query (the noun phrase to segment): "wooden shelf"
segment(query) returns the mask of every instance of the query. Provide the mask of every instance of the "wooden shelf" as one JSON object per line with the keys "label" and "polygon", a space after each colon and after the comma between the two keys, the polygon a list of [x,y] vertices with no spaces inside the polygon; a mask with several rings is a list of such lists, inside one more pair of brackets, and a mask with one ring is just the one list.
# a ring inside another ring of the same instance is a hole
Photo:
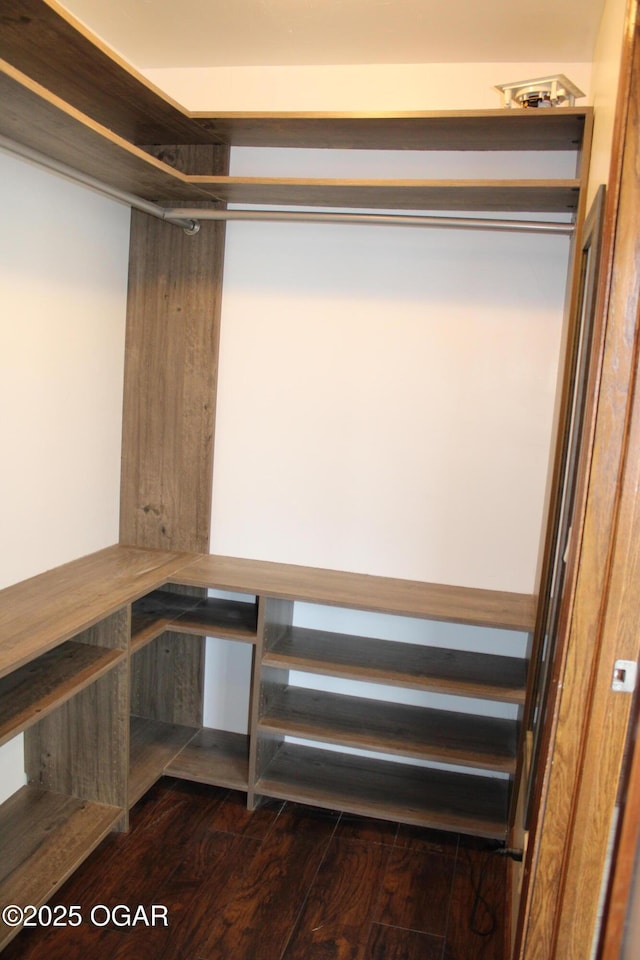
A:
{"label": "wooden shelf", "polygon": [[255,786],[256,794],[322,806],[357,814],[502,840],[506,839],[508,806],[510,786],[508,780],[448,772],[395,762],[348,755],[286,743],[280,747]]}
{"label": "wooden shelf", "polygon": [[[124,811],[116,807],[84,801],[30,785],[23,787],[0,807],[0,833],[3,839],[0,875],[0,903],[24,906],[30,904],[40,906],[53,894],[122,817]],[[17,933],[17,929],[8,927],[0,921],[0,949]]]}
{"label": "wooden shelf", "polygon": [[263,665],[349,679],[519,704],[525,701],[526,663],[523,659],[351,636],[291,626],[263,657]]}
{"label": "wooden shelf", "polygon": [[[50,6],[45,0],[5,0],[4,7],[14,8],[0,22],[0,56],[52,92],[124,138],[136,144],[179,144],[216,143],[243,146],[300,147],[354,149],[474,150],[575,150],[584,137],[585,116],[592,108],[558,108],[538,111],[502,110],[436,112],[430,111],[304,112],[190,112],[157,89],[64,9]],[[48,55],[55,48],[56,56]]]}
{"label": "wooden shelf", "polygon": [[282,178],[248,178],[192,175],[173,168],[73,107],[10,65],[0,61],[0,99],[13,106],[0,115],[0,134],[118,189],[154,201],[213,201],[354,208],[565,213],[576,211],[579,193],[579,180],[484,180],[474,181],[354,180]]}
{"label": "wooden shelf", "polygon": [[3,16],[0,22],[0,56],[55,94],[122,137],[137,144],[168,143],[212,143],[212,136],[189,118],[183,109],[151,84],[68,13],[57,5],[54,9],[44,0],[3,0]]}
{"label": "wooden shelf", "polygon": [[246,791],[248,787],[248,767],[249,745],[247,736],[241,734],[207,728],[202,728],[167,766],[164,772],[168,775],[197,782]]}
{"label": "wooden shelf", "polygon": [[576,151],[584,138],[585,118],[591,114],[592,107],[580,108],[557,108],[545,111],[530,111],[497,109],[482,111],[396,111],[327,113],[323,112],[288,112],[277,114],[264,112],[222,113],[192,112],[190,116],[199,120],[201,127],[217,140],[236,146],[334,148],[339,149],[409,150],[531,151],[548,150]]}
{"label": "wooden shelf", "polygon": [[257,606],[255,602],[231,600],[216,598],[197,598],[161,590],[157,590],[135,602],[132,611],[131,650],[135,652],[164,632],[169,631],[232,639],[241,642],[255,643],[257,634]]}
{"label": "wooden shelf", "polygon": [[198,731],[194,728],[131,716],[130,734],[129,806],[133,805],[163,774],[165,770]]}
{"label": "wooden shelf", "polygon": [[413,758],[468,766],[510,774],[515,772],[518,725],[515,721],[464,714],[322,692],[287,686],[269,705],[267,712],[259,721],[259,734],[277,734]]}
{"label": "wooden shelf", "polygon": [[143,549],[132,547],[113,546],[69,563],[0,591],[0,677],[33,660],[162,584],[191,557],[187,554]]}
{"label": "wooden shelf", "polygon": [[86,116],[7,64],[0,61],[0,99],[4,103],[0,117],[0,134],[117,189],[151,200],[207,200],[210,196],[188,181],[185,176]]}
{"label": "wooden shelf", "polygon": [[312,602],[414,617],[530,632],[534,629],[536,608],[535,596],[530,595],[382,577],[294,565],[202,554],[181,567],[179,577],[170,576],[171,582],[194,586],[208,587],[272,597]]}
{"label": "wooden shelf", "polygon": [[124,652],[72,641],[68,641],[60,646],[10,674],[0,680],[0,745],[38,721],[107,672],[116,663],[125,658]]}
{"label": "wooden shelf", "polygon": [[526,213],[567,213],[576,211],[579,197],[579,181],[575,180],[424,180],[381,180],[221,177],[191,176],[188,180],[215,200],[236,203],[409,210]]}

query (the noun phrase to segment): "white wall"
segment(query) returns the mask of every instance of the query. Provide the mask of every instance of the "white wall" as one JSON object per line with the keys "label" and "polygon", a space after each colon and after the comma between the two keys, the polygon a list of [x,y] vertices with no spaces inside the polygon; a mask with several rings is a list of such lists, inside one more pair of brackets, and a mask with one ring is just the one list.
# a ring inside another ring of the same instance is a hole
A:
{"label": "white wall", "polygon": [[592,100],[595,111],[594,131],[589,181],[588,198],[589,204],[594,197],[599,185],[608,181],[617,93],[617,87],[620,70],[625,17],[628,0],[607,0],[604,8],[594,56],[592,79]]}
{"label": "white wall", "polygon": [[[211,546],[212,552],[529,593],[534,587],[565,289],[568,241],[562,238],[351,227],[231,224],[227,227]],[[257,150],[234,148],[231,171],[238,175],[369,177],[573,176],[574,158],[563,155],[425,155],[411,152]],[[516,655],[525,653],[523,636],[487,637],[483,632],[428,625],[412,634],[413,641],[481,648]],[[234,730],[246,727],[245,708],[234,693],[234,711],[224,711],[230,692],[209,668],[206,689],[208,717]],[[207,664],[233,663],[233,688],[250,669],[243,650],[210,641]],[[340,630],[328,611],[312,610],[314,626]],[[358,614],[346,629],[373,636],[374,626]],[[530,64],[508,74],[512,79],[543,73]],[[390,631],[398,638],[411,626],[397,622]],[[503,712],[492,705],[472,704],[480,712]],[[291,681],[311,686],[318,681],[299,675]],[[305,623],[310,613],[299,610],[295,621]],[[444,706],[435,696],[420,701]],[[380,689],[363,694],[394,696]],[[469,707],[458,700],[449,709]]]}
{"label": "white wall", "polygon": [[[474,232],[333,226],[232,224],[228,228],[224,283],[212,531],[212,552],[480,587],[528,592],[533,591],[547,466],[568,253],[567,238]],[[401,177],[426,164],[419,154],[357,154],[327,158],[322,151],[238,151],[233,152],[233,172],[307,173],[311,167],[330,167],[330,175],[343,175],[346,163]],[[520,158],[517,174],[525,176],[551,162],[565,169],[568,158]],[[451,171],[457,158],[439,156],[440,169]],[[478,158],[484,169],[498,166],[489,153]]]}
{"label": "white wall", "polygon": [[[5,586],[118,541],[119,484],[129,209],[0,151],[0,431],[4,464],[0,477],[0,527],[3,536],[0,557],[0,586]],[[20,737],[0,750],[0,782],[4,796],[10,794],[23,779]]]}
{"label": "white wall", "polygon": [[591,65],[585,62],[573,63],[542,62],[522,63],[505,61],[495,63],[446,63],[265,67],[233,67],[149,69],[142,71],[148,79],[190,110],[207,112],[222,111],[349,111],[493,109],[502,106],[500,94],[493,88],[497,85],[563,72],[589,97]]}

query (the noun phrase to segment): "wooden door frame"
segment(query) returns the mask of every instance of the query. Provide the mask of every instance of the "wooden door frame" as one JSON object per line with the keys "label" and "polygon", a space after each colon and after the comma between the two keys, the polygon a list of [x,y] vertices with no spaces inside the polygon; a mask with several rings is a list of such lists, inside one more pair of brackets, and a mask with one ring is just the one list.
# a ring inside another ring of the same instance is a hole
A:
{"label": "wooden door frame", "polygon": [[640,115],[640,29],[637,0],[628,2],[605,222],[585,436],[580,462],[575,521],[570,544],[545,735],[525,866],[514,957],[520,960],[588,960],[591,954],[608,846],[626,740],[632,697],[611,691],[614,660],[620,658],[637,661],[640,651],[640,605],[637,601],[637,584],[640,580],[640,393],[636,384],[640,335],[638,316],[640,277],[640,173],[638,166]]}

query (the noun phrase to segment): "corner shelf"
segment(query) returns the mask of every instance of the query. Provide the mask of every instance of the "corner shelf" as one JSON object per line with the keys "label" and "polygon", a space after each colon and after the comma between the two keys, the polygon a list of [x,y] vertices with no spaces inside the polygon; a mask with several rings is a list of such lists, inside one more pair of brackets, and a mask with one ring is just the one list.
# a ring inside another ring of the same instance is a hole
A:
{"label": "corner shelf", "polygon": [[420,826],[472,834],[481,837],[504,840],[506,836],[510,784],[506,780],[455,773],[364,757],[346,755],[289,743],[280,746],[255,786],[255,794],[332,808],[341,811],[399,821]]}
{"label": "corner shelf", "polygon": [[269,705],[258,724],[258,735],[276,734],[411,758],[467,766],[514,775],[519,724],[513,721],[322,692],[296,687],[286,687]]}
{"label": "corner shelf", "polygon": [[533,595],[385,577],[297,565],[214,555],[199,555],[181,565],[179,574],[170,575],[168,582],[206,588],[210,587],[268,597],[347,607],[354,609],[509,630],[531,632],[535,625],[536,599]]}
{"label": "corner shelf", "polygon": [[[30,904],[37,906],[45,903],[123,816],[121,808],[82,800],[29,785],[22,788],[0,807],[0,834],[3,838],[2,863],[0,870],[0,902],[24,907]],[[0,923],[0,950],[8,943],[19,930]]]}
{"label": "corner shelf", "polygon": [[284,669],[291,669],[349,679],[519,704],[525,702],[526,664],[519,658],[485,654],[324,632],[300,627],[289,627],[264,655],[263,666]]}
{"label": "corner shelf", "polygon": [[131,652],[134,653],[166,631],[170,631],[201,636],[213,635],[217,637],[255,644],[257,633],[257,606],[255,602],[186,596],[164,590],[156,590],[135,602],[132,607]]}
{"label": "corner shelf", "polygon": [[129,782],[128,802],[131,808],[163,774],[165,770],[198,731],[194,728],[140,717],[132,716],[130,721]]}
{"label": "corner shelf", "polygon": [[249,739],[246,735],[204,727],[192,738],[175,758],[165,768],[165,774],[181,779],[244,791],[248,790],[248,777]]}
{"label": "corner shelf", "polygon": [[38,721],[103,675],[126,656],[123,651],[107,649],[70,640],[0,680],[0,745]]}

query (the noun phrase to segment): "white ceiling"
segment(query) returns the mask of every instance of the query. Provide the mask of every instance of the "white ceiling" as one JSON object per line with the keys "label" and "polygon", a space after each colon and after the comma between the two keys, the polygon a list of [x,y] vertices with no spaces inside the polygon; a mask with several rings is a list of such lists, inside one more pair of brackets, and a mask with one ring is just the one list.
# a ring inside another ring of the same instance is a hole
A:
{"label": "white ceiling", "polygon": [[234,66],[528,61],[571,62],[591,60],[604,0],[489,0],[361,0],[135,0],[64,0],[64,6],[135,66],[142,68],[205,66]]}

